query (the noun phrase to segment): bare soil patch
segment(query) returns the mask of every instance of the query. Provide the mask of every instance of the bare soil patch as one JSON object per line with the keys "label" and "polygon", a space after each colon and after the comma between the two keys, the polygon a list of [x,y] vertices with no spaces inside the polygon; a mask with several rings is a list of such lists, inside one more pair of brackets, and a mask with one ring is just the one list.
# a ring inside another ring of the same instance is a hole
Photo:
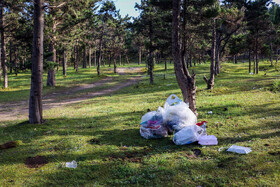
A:
{"label": "bare soil patch", "polygon": [[25,161],[25,165],[30,168],[38,168],[43,166],[48,163],[47,158],[44,156],[37,156],[33,157],[28,157]]}

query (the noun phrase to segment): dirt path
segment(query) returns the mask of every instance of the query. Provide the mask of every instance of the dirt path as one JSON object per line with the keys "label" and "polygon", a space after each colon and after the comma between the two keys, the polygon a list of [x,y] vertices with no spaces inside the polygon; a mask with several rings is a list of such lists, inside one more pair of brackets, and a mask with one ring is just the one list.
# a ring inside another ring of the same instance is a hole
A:
{"label": "dirt path", "polygon": [[[57,107],[61,107],[70,104],[74,104],[97,96],[101,96],[111,94],[124,88],[132,85],[137,83],[141,80],[142,76],[134,76],[128,78],[125,82],[117,84],[101,90],[88,92],[88,93],[81,96],[77,95],[77,92],[94,88],[96,88],[110,82],[114,81],[114,79],[110,77],[101,80],[91,84],[85,84],[77,87],[71,88],[58,92],[54,92],[43,97],[43,109],[46,110]],[[21,101],[19,102],[0,104],[0,122],[15,120],[24,119],[28,117],[28,101]],[[141,73],[142,68],[136,67],[134,68],[117,68],[119,75],[137,74]],[[68,96],[64,98],[58,96]]]}

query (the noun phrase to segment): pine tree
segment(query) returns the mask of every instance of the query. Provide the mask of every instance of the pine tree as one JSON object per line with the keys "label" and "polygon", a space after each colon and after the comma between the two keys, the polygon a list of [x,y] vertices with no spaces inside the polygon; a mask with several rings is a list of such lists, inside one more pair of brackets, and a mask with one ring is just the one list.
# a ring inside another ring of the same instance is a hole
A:
{"label": "pine tree", "polygon": [[44,27],[44,0],[34,0],[34,31],[33,36],[32,59],[32,64],[31,87],[30,91],[29,108],[29,122],[33,124],[40,123],[44,122],[43,121],[43,117],[42,112],[43,112],[42,105],[43,73],[43,49]]}

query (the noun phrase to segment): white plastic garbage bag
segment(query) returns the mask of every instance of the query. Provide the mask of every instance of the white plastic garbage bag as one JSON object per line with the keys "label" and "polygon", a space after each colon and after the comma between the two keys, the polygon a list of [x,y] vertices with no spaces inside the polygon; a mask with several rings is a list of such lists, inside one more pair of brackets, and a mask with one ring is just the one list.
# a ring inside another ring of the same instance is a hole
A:
{"label": "white plastic garbage bag", "polygon": [[198,141],[199,138],[203,132],[203,129],[200,127],[196,125],[190,125],[192,126],[187,126],[182,129],[178,132],[175,133],[173,137],[173,142],[177,145],[183,145],[192,143],[196,141]]}
{"label": "white plastic garbage bag", "polygon": [[197,120],[197,118],[195,114],[190,110],[188,105],[185,103],[181,101],[181,102],[172,106],[170,105],[165,105],[163,119],[164,124],[166,124],[167,128],[170,130],[180,131],[182,129],[187,126],[191,126],[196,124]]}

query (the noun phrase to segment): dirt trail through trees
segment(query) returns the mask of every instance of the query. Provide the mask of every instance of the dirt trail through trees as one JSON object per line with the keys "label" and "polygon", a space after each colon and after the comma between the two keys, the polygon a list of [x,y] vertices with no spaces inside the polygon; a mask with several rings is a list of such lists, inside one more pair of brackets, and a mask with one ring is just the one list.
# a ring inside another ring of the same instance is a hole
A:
{"label": "dirt trail through trees", "polygon": [[[101,96],[111,94],[124,88],[132,85],[137,83],[141,80],[142,76],[131,76],[124,82],[119,83],[113,86],[107,85],[109,86],[101,90],[95,91],[90,90],[85,94],[81,95],[77,94],[77,92],[99,87],[115,80],[111,77],[103,79],[92,84],[87,84],[72,88],[59,92],[54,92],[43,97],[43,110],[47,110],[52,108],[64,106],[70,104],[78,103],[85,100],[98,96]],[[0,104],[0,122],[23,119],[28,118],[28,101],[22,101],[10,103]],[[142,68],[138,67],[133,68],[118,68],[118,72],[120,75],[133,74],[137,74],[141,73]],[[65,96],[64,98],[61,96]]]}

